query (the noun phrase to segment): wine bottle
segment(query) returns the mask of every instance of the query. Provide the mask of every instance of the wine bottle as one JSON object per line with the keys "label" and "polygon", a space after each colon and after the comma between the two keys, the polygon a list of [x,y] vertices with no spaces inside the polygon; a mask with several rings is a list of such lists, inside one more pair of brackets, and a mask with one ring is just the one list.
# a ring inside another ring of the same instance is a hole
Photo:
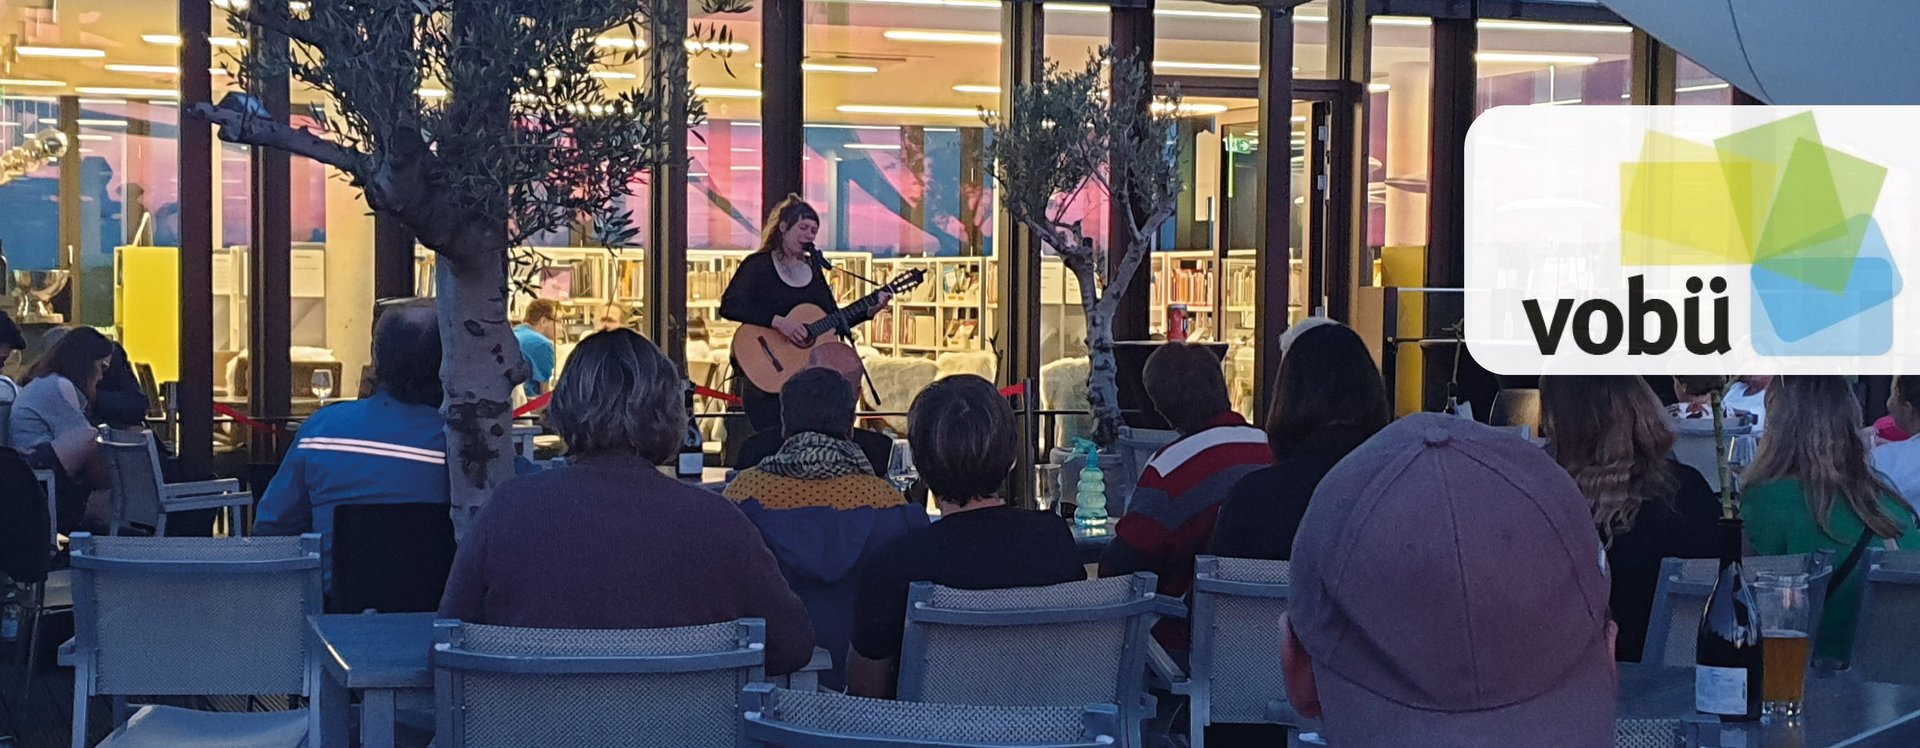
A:
{"label": "wine bottle", "polygon": [[692,383],[688,381],[685,394],[687,419],[687,427],[678,456],[676,473],[680,478],[697,480],[703,475],[705,458],[703,440],[699,430],[695,416],[695,391]]}
{"label": "wine bottle", "polygon": [[1754,721],[1761,717],[1763,672],[1762,626],[1751,590],[1742,575],[1741,550],[1742,521],[1735,519],[1722,519],[1719,524],[1722,544],[1718,577],[1704,607],[1697,630],[1695,697],[1697,712],[1719,717],[1723,721]]}

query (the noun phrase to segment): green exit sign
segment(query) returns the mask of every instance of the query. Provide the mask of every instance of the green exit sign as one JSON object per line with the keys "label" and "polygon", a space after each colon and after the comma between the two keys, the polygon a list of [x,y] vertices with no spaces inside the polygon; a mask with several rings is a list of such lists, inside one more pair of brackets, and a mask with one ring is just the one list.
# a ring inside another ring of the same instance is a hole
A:
{"label": "green exit sign", "polygon": [[1229,153],[1238,154],[1252,154],[1256,149],[1257,145],[1257,141],[1250,138],[1234,136],[1229,136],[1225,141],[1225,148]]}

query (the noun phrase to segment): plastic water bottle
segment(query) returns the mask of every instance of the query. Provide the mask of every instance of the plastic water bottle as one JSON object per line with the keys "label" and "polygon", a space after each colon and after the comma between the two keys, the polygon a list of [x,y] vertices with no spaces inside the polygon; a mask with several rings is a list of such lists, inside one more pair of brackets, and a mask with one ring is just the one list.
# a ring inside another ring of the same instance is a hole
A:
{"label": "plastic water bottle", "polygon": [[1085,455],[1085,465],[1080,473],[1077,486],[1075,522],[1083,527],[1102,527],[1108,519],[1106,508],[1106,485],[1103,472],[1099,465],[1099,457],[1096,445],[1084,439],[1077,439],[1076,448]]}

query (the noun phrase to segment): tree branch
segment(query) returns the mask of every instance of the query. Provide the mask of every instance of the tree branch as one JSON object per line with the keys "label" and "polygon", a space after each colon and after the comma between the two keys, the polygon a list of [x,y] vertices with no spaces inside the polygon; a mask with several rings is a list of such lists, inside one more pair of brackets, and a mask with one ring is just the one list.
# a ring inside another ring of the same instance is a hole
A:
{"label": "tree branch", "polygon": [[363,184],[364,178],[365,154],[313,134],[245,110],[246,104],[228,105],[236,97],[230,96],[218,107],[206,102],[197,102],[185,111],[189,118],[219,126],[220,139],[255,146],[272,148],[308,158],[334,167],[351,176],[356,185]]}

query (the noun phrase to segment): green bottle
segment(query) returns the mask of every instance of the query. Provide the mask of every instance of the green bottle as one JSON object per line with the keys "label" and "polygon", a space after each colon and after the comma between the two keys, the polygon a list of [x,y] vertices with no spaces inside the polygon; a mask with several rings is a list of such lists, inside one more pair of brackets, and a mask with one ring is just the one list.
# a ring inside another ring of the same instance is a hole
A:
{"label": "green bottle", "polygon": [[1101,527],[1108,521],[1106,487],[1104,475],[1100,467],[1097,445],[1085,438],[1075,438],[1076,450],[1085,455],[1085,464],[1079,475],[1076,498],[1075,522],[1084,527]]}

